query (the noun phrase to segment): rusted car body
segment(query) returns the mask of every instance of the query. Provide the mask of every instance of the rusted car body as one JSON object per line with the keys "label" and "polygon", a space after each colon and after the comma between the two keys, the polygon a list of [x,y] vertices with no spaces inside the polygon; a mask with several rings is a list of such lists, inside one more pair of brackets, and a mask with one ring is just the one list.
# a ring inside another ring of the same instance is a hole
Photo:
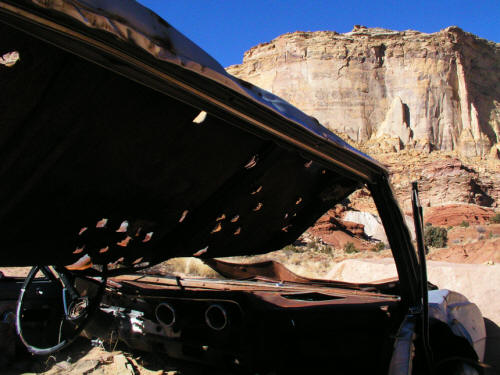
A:
{"label": "rusted car body", "polygon": [[[1,54],[0,77],[2,91],[0,123],[0,224],[2,239],[1,266],[56,265],[72,272],[90,272],[95,266],[110,264],[116,267],[95,320],[108,321],[131,347],[167,353],[171,356],[249,371],[295,371],[314,361],[342,373],[426,373],[436,366],[455,372],[456,362],[483,360],[485,332],[479,309],[452,291],[428,290],[422,260],[417,257],[409,232],[390,186],[386,169],[280,98],[227,74],[218,63],[151,11],[129,0],[0,1]],[[213,258],[269,252],[293,242],[325,212],[362,185],[370,190],[384,225],[400,278],[376,284],[354,284],[305,278],[295,275],[278,264],[234,265]],[[227,278],[219,280],[145,276],[136,273],[140,269],[177,256],[197,256]]]}

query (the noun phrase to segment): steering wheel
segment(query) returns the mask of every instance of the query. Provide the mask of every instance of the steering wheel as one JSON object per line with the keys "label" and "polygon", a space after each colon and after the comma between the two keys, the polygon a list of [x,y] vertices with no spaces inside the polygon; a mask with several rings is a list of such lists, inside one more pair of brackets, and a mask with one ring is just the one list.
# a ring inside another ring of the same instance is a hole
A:
{"label": "steering wheel", "polygon": [[104,264],[99,270],[93,269],[82,271],[69,271],[66,267],[52,266],[35,266],[31,268],[22,286],[16,307],[16,327],[17,333],[23,343],[30,352],[39,355],[47,355],[63,349],[74,341],[86,326],[99,306],[101,302],[107,279],[107,268]]}

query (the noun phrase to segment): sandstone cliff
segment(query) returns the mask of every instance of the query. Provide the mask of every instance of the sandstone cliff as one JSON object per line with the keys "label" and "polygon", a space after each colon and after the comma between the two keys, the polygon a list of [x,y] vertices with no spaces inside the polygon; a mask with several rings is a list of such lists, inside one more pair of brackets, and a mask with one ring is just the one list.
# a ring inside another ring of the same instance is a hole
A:
{"label": "sandstone cliff", "polygon": [[282,97],[317,119],[331,130],[346,135],[355,143],[384,139],[394,150],[409,149],[457,151],[460,156],[486,156],[498,158],[500,153],[500,44],[481,39],[456,27],[451,27],[432,34],[410,31],[398,32],[384,29],[356,26],[352,32],[341,34],[329,31],[315,32],[298,32],[282,35],[268,43],[261,44],[246,52],[242,64],[229,67],[228,72],[240,78],[251,82]]}

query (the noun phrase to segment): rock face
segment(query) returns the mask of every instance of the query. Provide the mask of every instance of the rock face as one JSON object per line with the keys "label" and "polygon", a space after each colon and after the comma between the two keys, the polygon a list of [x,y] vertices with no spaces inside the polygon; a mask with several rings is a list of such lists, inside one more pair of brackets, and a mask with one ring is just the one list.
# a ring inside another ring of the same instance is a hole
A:
{"label": "rock face", "polygon": [[368,212],[348,211],[343,218],[347,221],[356,223],[360,224],[364,226],[364,231],[368,236],[388,244],[388,241],[381,221],[379,217]]}
{"label": "rock face", "polygon": [[474,205],[460,204],[453,204],[451,205],[447,205],[430,207],[425,210],[424,215],[426,223],[429,223],[436,226],[458,226],[465,222],[468,224],[488,224],[495,213],[492,209],[490,209]]}
{"label": "rock face", "polygon": [[453,156],[437,152],[426,154],[413,151],[407,153],[406,150],[396,153],[378,154],[374,155],[378,160],[388,166],[391,178],[398,200],[406,213],[411,212],[411,181],[418,181],[421,201],[424,206],[434,206],[455,203],[465,203],[497,208],[500,201],[500,166],[497,160],[490,168],[483,162],[471,163],[466,163]]}
{"label": "rock face", "polygon": [[325,214],[308,230],[310,234],[320,238],[326,244],[338,249],[342,249],[349,242],[353,243],[356,248],[360,250],[367,250],[374,245],[367,241],[364,225],[357,223],[341,219],[342,213],[340,209],[331,209]]}
{"label": "rock face", "polygon": [[229,67],[228,72],[281,96],[318,120],[333,131],[346,135],[355,142],[365,142],[371,139],[388,139],[395,149],[412,148],[427,150],[455,150],[462,156],[486,156],[498,158],[500,151],[500,44],[486,41],[453,26],[433,34],[410,31],[398,32],[384,29],[356,26],[353,31],[343,34],[328,31],[318,32],[298,32],[282,35],[268,43],[261,44],[246,52],[242,64]]}

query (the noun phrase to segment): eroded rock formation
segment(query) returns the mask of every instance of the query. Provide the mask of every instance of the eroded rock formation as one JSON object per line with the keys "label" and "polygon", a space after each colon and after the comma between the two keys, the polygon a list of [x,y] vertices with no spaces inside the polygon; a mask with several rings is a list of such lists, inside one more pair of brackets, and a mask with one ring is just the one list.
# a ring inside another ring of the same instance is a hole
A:
{"label": "eroded rock formation", "polygon": [[424,206],[428,207],[456,203],[466,203],[489,207],[498,207],[500,200],[500,164],[497,160],[490,166],[482,160],[467,163],[454,156],[440,152],[436,152],[429,154],[402,151],[397,153],[378,154],[374,156],[389,168],[392,183],[399,201],[405,212],[411,212],[411,181],[418,181],[421,201]]}
{"label": "eroded rock formation", "polygon": [[493,210],[491,209],[475,205],[461,204],[453,204],[449,205],[430,207],[425,210],[425,222],[437,226],[442,226],[447,227],[451,226],[489,224],[491,219],[495,214]]}
{"label": "eroded rock formation", "polygon": [[486,41],[453,26],[432,34],[410,31],[398,32],[384,29],[356,26],[352,32],[341,34],[329,31],[289,33],[255,47],[246,52],[242,64],[228,67],[230,73],[281,96],[307,113],[315,117],[324,125],[338,133],[343,133],[355,142],[364,142],[375,139],[385,139],[395,151],[405,148],[414,148],[424,150],[456,150],[462,157],[485,156],[498,158],[500,151],[500,44]]}

